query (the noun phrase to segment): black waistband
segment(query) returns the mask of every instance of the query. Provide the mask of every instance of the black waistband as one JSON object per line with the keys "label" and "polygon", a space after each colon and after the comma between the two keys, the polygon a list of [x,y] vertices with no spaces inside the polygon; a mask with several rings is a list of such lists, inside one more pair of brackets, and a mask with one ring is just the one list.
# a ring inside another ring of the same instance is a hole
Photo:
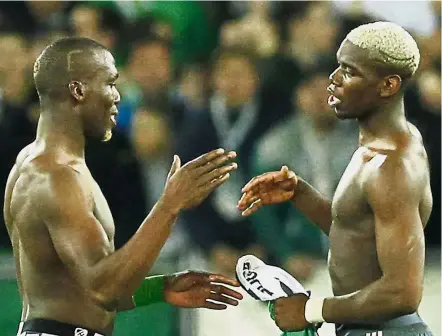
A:
{"label": "black waistband", "polygon": [[26,332],[24,331],[43,333],[53,334],[59,336],[98,336],[105,336],[104,334],[84,327],[79,326],[48,319],[31,319],[21,323],[20,330],[21,328],[21,332]]}
{"label": "black waistband", "polygon": [[420,324],[418,323],[424,324],[424,322],[421,318],[417,313],[412,313],[414,314],[404,315],[396,318],[380,323],[369,323],[347,324],[335,324],[337,331],[357,329],[366,329],[381,330],[387,328],[403,327],[415,324]]}

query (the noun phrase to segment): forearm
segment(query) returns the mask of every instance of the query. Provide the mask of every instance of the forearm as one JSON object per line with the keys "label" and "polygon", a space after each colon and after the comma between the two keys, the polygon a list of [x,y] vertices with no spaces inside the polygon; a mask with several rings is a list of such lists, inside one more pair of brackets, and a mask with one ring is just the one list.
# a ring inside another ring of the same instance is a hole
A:
{"label": "forearm", "polygon": [[319,227],[324,233],[328,235],[332,221],[331,212],[331,201],[327,199],[317,190],[301,178],[298,178],[298,182],[292,202],[296,207],[300,211],[313,223]]}
{"label": "forearm", "polygon": [[169,236],[173,224],[177,217],[177,213],[169,212],[168,208],[160,200],[154,207],[147,218],[143,222],[139,229],[127,243],[121,248],[112,254],[103,259],[90,270],[92,275],[91,286],[97,298],[102,304],[110,309],[115,309],[118,304],[118,298],[125,297],[130,297],[139,286],[154,263],[162,247]]}
{"label": "forearm", "polygon": [[414,296],[405,289],[398,286],[390,285],[383,277],[363,289],[353,293],[346,295],[327,298],[324,300],[323,315],[325,321],[332,323],[359,323],[380,322],[403,315],[412,313],[416,311],[420,300],[416,300]]}

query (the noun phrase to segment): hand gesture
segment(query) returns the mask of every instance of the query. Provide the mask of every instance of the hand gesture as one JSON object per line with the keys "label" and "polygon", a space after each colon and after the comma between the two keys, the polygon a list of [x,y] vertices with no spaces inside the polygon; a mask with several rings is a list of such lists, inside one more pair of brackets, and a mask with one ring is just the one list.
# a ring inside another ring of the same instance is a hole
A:
{"label": "hand gesture", "polygon": [[216,310],[222,310],[227,308],[227,305],[237,306],[239,302],[243,297],[240,293],[227,287],[224,284],[236,287],[240,286],[237,281],[221,275],[199,272],[189,271],[191,272],[180,273],[168,278],[165,283],[164,294],[165,301],[175,306],[187,308],[206,308]]}
{"label": "hand gesture", "polygon": [[289,170],[287,166],[283,166],[280,171],[265,173],[253,178],[246,184],[242,190],[243,194],[237,206],[244,216],[248,216],[258,210],[262,205],[280,203],[291,199],[294,195],[294,191],[298,181],[296,174],[293,171]]}
{"label": "hand gesture", "polygon": [[198,205],[217,187],[227,180],[230,176],[230,172],[234,171],[237,167],[237,163],[226,163],[237,156],[235,152],[227,152],[223,149],[218,149],[200,156],[181,167],[181,163],[180,158],[175,154],[174,161],[168,175],[163,196],[165,203],[172,207],[173,211],[188,209]]}

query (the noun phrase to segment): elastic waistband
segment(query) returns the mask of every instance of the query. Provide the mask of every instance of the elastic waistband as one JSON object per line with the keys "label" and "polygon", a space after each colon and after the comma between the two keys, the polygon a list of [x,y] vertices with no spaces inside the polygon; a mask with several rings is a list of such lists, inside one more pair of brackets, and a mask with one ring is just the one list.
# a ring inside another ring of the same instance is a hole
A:
{"label": "elastic waistband", "polygon": [[405,315],[380,323],[368,323],[346,324],[336,324],[336,330],[351,329],[376,329],[380,330],[385,328],[389,328],[402,327],[420,323],[424,324],[424,322],[420,316],[416,312],[411,314]]}
{"label": "elastic waistband", "polygon": [[17,335],[20,336],[24,332],[33,332],[52,335],[57,336],[107,336],[103,334],[87,328],[66,323],[59,322],[54,320],[37,318],[39,319],[31,319],[20,323],[19,330]]}

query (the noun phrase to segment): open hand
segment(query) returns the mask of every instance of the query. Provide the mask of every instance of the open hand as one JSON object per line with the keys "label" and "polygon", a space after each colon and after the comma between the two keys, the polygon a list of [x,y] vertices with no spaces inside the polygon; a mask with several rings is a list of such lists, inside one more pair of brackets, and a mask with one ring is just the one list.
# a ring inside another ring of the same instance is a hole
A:
{"label": "open hand", "polygon": [[162,198],[165,204],[168,204],[173,212],[177,212],[197,206],[216,188],[227,180],[230,176],[230,172],[234,171],[237,167],[236,163],[228,163],[228,161],[236,157],[236,153],[232,151],[227,153],[224,149],[217,149],[203,155],[187,163],[181,167],[181,162],[179,157],[175,155],[173,163],[168,175],[166,184]]}
{"label": "open hand", "polygon": [[263,205],[280,203],[291,199],[294,195],[294,191],[298,181],[296,174],[293,171],[289,170],[287,166],[283,166],[280,171],[268,172],[253,178],[242,189],[243,194],[238,204],[237,208],[241,211],[243,216],[247,216],[255,212]]}
{"label": "open hand", "polygon": [[166,279],[164,291],[164,297],[166,302],[179,307],[190,308],[206,308],[216,310],[222,310],[227,308],[227,305],[237,306],[239,302],[243,297],[239,292],[229,288],[225,285],[236,287],[240,286],[237,281],[221,275],[202,272],[189,271],[184,273],[179,273]]}

